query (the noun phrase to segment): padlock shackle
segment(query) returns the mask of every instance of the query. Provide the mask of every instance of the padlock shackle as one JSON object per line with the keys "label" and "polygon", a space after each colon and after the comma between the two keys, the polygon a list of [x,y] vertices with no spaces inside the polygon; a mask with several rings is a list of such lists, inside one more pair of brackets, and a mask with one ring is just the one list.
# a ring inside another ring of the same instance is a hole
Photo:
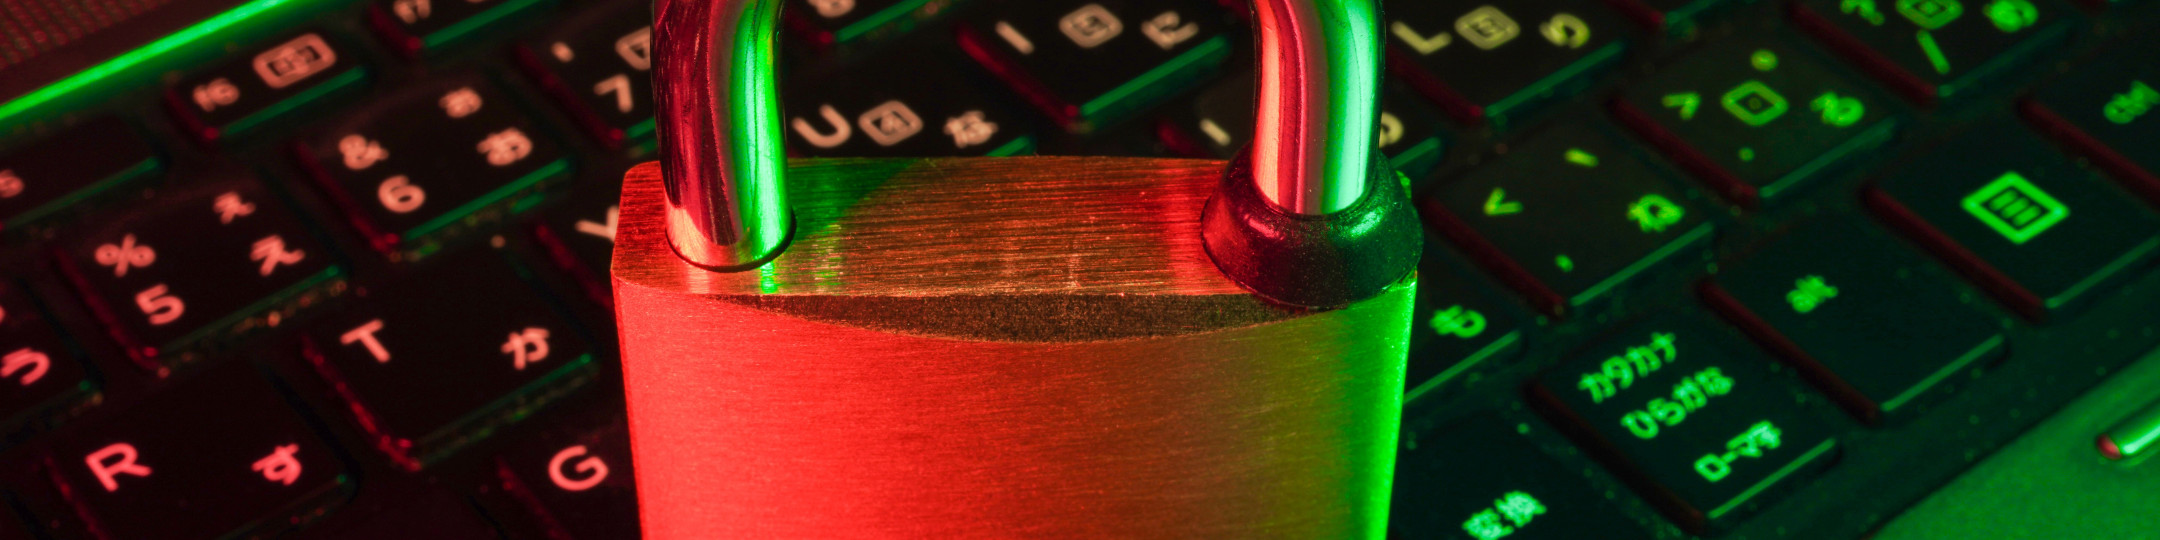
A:
{"label": "padlock shackle", "polygon": [[[659,149],[667,189],[670,242],[685,260],[715,270],[743,270],[763,263],[784,249],[793,225],[785,189],[786,166],[777,83],[775,30],[782,0],[655,0],[653,59]],[[1254,0],[1258,68],[1252,178],[1262,196],[1280,210],[1299,215],[1322,215],[1347,208],[1364,196],[1373,157],[1381,54],[1377,8],[1372,0]]]}
{"label": "padlock shackle", "polygon": [[793,220],[785,185],[786,160],[777,87],[776,29],[782,0],[654,0],[654,33],[651,50],[660,158],[665,177],[668,239],[682,259],[708,269],[726,271],[745,270],[762,264],[782,252],[792,231]]}
{"label": "padlock shackle", "polygon": [[1251,152],[1253,181],[1263,197],[1279,209],[1299,215],[1322,215],[1344,210],[1363,197],[1375,150],[1382,52],[1377,8],[1373,0],[1254,0],[1257,71],[1256,78],[1257,106]]}

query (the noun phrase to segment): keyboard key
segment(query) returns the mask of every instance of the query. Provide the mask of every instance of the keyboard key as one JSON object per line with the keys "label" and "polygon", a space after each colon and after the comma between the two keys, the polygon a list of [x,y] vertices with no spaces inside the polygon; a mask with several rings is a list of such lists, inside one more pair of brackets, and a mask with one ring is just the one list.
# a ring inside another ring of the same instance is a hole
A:
{"label": "keyboard key", "polygon": [[1420,271],[1421,278],[1411,337],[1406,383],[1408,390],[1406,399],[1415,399],[1477,380],[1466,375],[1480,374],[1521,353],[1523,340],[1521,333],[1523,318],[1516,308],[1490,292],[1491,284],[1481,276],[1466,275],[1447,262],[1454,256],[1438,246],[1437,234],[1428,241]]}
{"label": "keyboard key", "polygon": [[323,537],[341,540],[417,539],[436,540],[498,540],[503,538],[487,520],[479,514],[467,500],[439,490],[429,489],[417,494],[401,494],[403,503],[386,508],[370,519],[361,520],[355,524],[324,531]]}
{"label": "keyboard key", "polygon": [[1795,474],[1828,464],[1836,446],[1827,423],[1808,406],[1795,406],[1796,395],[1772,368],[1771,361],[1742,344],[1735,344],[1692,315],[1669,314],[1633,325],[1571,355],[1569,359],[1537,379],[1531,391],[1534,402],[1579,443],[1605,451],[1597,454],[1682,529],[1700,535],[1768,502],[1796,481]]}
{"label": "keyboard key", "polygon": [[533,229],[534,235],[552,263],[575,278],[593,301],[603,306],[613,306],[610,272],[616,227],[619,220],[620,182],[588,181],[574,186],[570,197],[559,206],[546,211]]}
{"label": "keyboard key", "polygon": [[361,64],[362,54],[319,32],[311,31],[257,46],[210,70],[183,79],[166,91],[167,104],[190,133],[206,143],[238,136],[324,100],[328,96],[357,86],[368,74]]}
{"label": "keyboard key", "polygon": [[639,533],[638,510],[626,420],[618,409],[609,424],[573,432],[564,429],[515,445],[515,450],[497,461],[497,475],[507,492],[536,517],[551,538],[603,539],[636,537]]}
{"label": "keyboard key", "polygon": [[321,440],[276,389],[246,362],[236,361],[184,382],[108,423],[91,427],[54,446],[46,464],[59,489],[85,521],[107,538],[218,538],[270,536],[319,515],[350,496],[353,484],[335,448]]}
{"label": "keyboard key", "polygon": [[1944,259],[2020,314],[2037,321],[2062,311],[2146,259],[2160,243],[2160,219],[2095,176],[2075,166],[2029,132],[2005,121],[1977,127],[1928,149],[1909,165],[1890,173],[1863,196],[1877,215]]}
{"label": "keyboard key", "polygon": [[7,390],[0,393],[0,428],[11,431],[19,427],[36,424],[46,412],[68,403],[78,402],[95,392],[96,386],[76,352],[63,341],[56,328],[43,318],[24,290],[11,281],[0,280],[0,387]]}
{"label": "keyboard key", "polygon": [[1390,537],[1398,538],[1465,540],[1572,540],[1590,538],[1611,540],[1650,539],[1649,535],[1584,482],[1581,475],[1553,461],[1521,434],[1530,427],[1483,414],[1418,435],[1409,431],[1399,451],[1393,505],[1390,515]]}
{"label": "keyboard key", "polygon": [[1712,231],[1702,206],[1686,191],[1674,187],[1652,167],[1589,124],[1571,121],[1510,148],[1508,153],[1464,177],[1442,183],[1422,202],[1423,215],[1454,243],[1486,265],[1543,310],[1556,315],[1585,304],[1667,258],[1708,238]]}
{"label": "keyboard key", "polygon": [[390,48],[410,58],[436,53],[454,45],[471,41],[477,33],[501,26],[505,20],[535,12],[537,7],[552,4],[555,0],[370,0],[369,23]]}
{"label": "keyboard key", "polygon": [[[1249,144],[1254,123],[1255,93],[1252,73],[1242,72],[1226,78],[1200,94],[1195,101],[1189,115],[1180,115],[1170,145],[1196,147],[1186,153],[1229,160]],[[1395,85],[1387,85],[1383,91],[1378,140],[1379,147],[1397,170],[1413,177],[1421,177],[1438,165],[1443,152],[1443,142],[1439,114],[1418,97]]]}
{"label": "keyboard key", "polygon": [[1759,35],[1700,49],[1656,75],[1633,86],[1612,106],[1617,117],[1732,203],[1751,208],[1761,199],[1775,200],[1829,169],[1889,140],[1896,127],[1886,105],[1858,84],[1840,77],[1798,50]]}
{"label": "keyboard key", "polygon": [[2155,57],[2153,46],[2122,42],[2122,52],[2079,67],[2061,79],[2042,86],[2020,107],[2026,119],[2086,157],[2152,203],[2160,204],[2160,147],[2151,143],[2160,140],[2160,118],[2155,118],[2152,110],[2160,105],[2160,57]]}
{"label": "keyboard key", "polygon": [[978,86],[956,83],[968,79],[959,56],[945,40],[903,42],[819,78],[799,78],[784,82],[787,138],[791,149],[800,155],[821,157],[1006,156],[1033,152],[1034,142],[1027,118]]}
{"label": "keyboard key", "polygon": [[1885,416],[1911,414],[1913,404],[1949,379],[1999,358],[2006,348],[1995,319],[1966,305],[1947,273],[1880,233],[1858,215],[1813,220],[1791,228],[1736,263],[1725,265],[1704,294],[1709,304],[1774,352],[1779,353],[1824,392],[1863,421],[1878,422]]}
{"label": "keyboard key", "polygon": [[479,228],[536,206],[544,191],[568,176],[569,156],[538,121],[526,115],[507,95],[479,76],[463,76],[418,86],[367,108],[339,126],[296,147],[301,163],[374,247],[395,260],[418,260]]}
{"label": "keyboard key", "polygon": [[2051,50],[2066,38],[2075,15],[2069,5],[2053,0],[1865,0],[1803,0],[1793,5],[1794,22],[1913,101],[1928,106],[1940,98],[1958,97],[2015,67],[2036,60],[2036,53]]}
{"label": "keyboard key", "polygon": [[959,0],[792,0],[780,11],[789,28],[819,47],[853,43],[899,33],[928,18],[950,11]]}
{"label": "keyboard key", "polygon": [[55,249],[60,268],[130,357],[145,368],[160,372],[201,358],[204,353],[270,327],[345,291],[345,273],[335,253],[281,200],[252,177],[235,174],[163,188],[145,203],[84,224]]}
{"label": "keyboard key", "polygon": [[652,13],[648,2],[615,2],[581,14],[540,37],[526,42],[517,51],[517,59],[527,74],[535,79],[589,134],[609,149],[619,149],[627,141],[640,141],[653,135],[655,129],[650,51]]}
{"label": "keyboard key", "polygon": [[537,294],[499,254],[481,248],[450,254],[392,285],[359,290],[357,301],[307,334],[306,357],[346,404],[360,427],[400,466],[415,471],[488,434],[494,428],[516,420],[589,381],[594,371],[588,341]]}
{"label": "keyboard key", "polygon": [[151,145],[131,127],[117,118],[106,117],[86,122],[45,138],[0,153],[0,231],[13,232],[28,229],[41,220],[52,217],[87,199],[103,195],[120,185],[149,176],[161,167],[161,162]]}
{"label": "keyboard key", "polygon": [[1501,7],[1473,2],[1400,2],[1388,5],[1386,24],[1390,71],[1434,101],[1457,120],[1465,123],[1490,122],[1503,127],[1537,102],[1570,97],[1588,84],[1589,75],[1609,66],[1623,51],[1622,24],[1602,6],[1578,0],[1520,0]]}
{"label": "keyboard key", "polygon": [[959,24],[957,30],[961,48],[1060,125],[1078,134],[1109,126],[1197,84],[1218,69],[1230,53],[1229,23],[1221,7],[1205,0],[1046,0],[997,4]]}

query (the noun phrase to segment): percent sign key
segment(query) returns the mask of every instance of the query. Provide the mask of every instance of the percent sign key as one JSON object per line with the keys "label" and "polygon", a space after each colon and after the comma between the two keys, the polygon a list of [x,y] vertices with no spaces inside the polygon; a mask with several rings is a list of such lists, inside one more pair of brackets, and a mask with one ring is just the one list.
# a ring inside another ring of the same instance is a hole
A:
{"label": "percent sign key", "polygon": [[156,261],[156,252],[146,244],[138,244],[136,237],[132,234],[127,234],[116,244],[109,243],[98,246],[93,256],[99,265],[113,268],[115,277],[125,277],[130,267],[148,267]]}

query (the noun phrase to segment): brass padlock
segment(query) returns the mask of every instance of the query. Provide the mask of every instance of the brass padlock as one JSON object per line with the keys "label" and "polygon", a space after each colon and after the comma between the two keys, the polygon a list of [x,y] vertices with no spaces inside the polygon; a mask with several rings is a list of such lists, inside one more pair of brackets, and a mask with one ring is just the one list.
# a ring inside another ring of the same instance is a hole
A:
{"label": "brass padlock", "polygon": [[1385,529],[1421,233],[1396,176],[1374,148],[1380,61],[1378,15],[1373,0],[1256,0],[1260,111],[1254,147],[1234,161],[1074,158],[785,160],[774,86],[774,26],[781,0],[657,0],[654,50],[662,160],[633,169],[626,179],[613,272],[643,529],[650,538],[1003,537],[1380,537]]}

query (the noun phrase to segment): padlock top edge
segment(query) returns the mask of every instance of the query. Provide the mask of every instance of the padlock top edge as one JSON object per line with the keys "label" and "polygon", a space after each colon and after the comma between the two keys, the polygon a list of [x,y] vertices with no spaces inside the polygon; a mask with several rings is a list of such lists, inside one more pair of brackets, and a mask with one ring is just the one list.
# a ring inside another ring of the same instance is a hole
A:
{"label": "padlock top edge", "polygon": [[797,160],[788,175],[797,215],[795,247],[764,267],[738,272],[693,271],[668,263],[660,195],[659,168],[651,162],[626,174],[614,274],[645,286],[707,295],[909,297],[1058,294],[1211,296],[1247,294],[1216,271],[1200,244],[1199,215],[1225,164],[1213,160],[1032,157],[996,158]]}
{"label": "padlock top edge", "polygon": [[[923,333],[1018,341],[1082,341],[1223,330],[1304,316],[1311,311],[1276,304],[1254,295],[1223,276],[1201,246],[1199,213],[1218,182],[1225,162],[1211,160],[1034,157],[1002,158],[796,160],[789,175],[798,223],[793,247],[764,268],[740,272],[713,272],[684,263],[666,244],[658,167],[642,164],[626,176],[614,266],[617,287],[639,287],[672,294],[707,298],[824,321],[859,321],[891,309],[924,314]],[[1131,329],[1039,328],[1040,324],[994,320],[1081,321],[1109,314],[1135,324]]]}

